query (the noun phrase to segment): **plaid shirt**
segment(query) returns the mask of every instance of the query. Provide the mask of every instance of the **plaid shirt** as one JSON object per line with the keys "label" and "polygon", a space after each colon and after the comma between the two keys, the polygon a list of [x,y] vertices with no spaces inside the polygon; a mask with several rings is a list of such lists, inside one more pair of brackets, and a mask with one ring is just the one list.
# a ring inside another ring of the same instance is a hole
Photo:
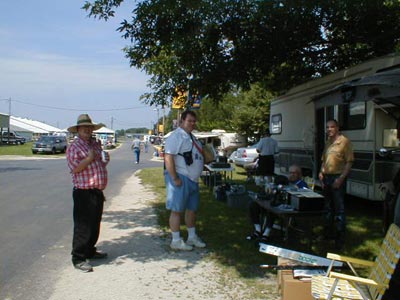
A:
{"label": "plaid shirt", "polygon": [[[100,145],[96,142],[92,141],[88,142],[78,137],[67,149],[67,160],[68,166],[71,171],[72,180],[75,188],[84,189],[94,189],[94,188],[102,190],[105,189],[108,180],[106,167],[106,163],[102,162],[101,155],[102,149]],[[78,166],[80,162],[88,156],[88,152],[91,147],[95,150],[95,159],[82,171],[77,173],[73,173],[73,170]]]}

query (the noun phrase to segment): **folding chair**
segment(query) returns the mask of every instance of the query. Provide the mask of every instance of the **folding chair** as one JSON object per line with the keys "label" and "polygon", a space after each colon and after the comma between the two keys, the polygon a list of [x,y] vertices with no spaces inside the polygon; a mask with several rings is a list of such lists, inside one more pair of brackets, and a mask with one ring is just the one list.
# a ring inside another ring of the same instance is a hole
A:
{"label": "folding chair", "polygon": [[[316,299],[337,300],[341,299],[380,300],[388,287],[389,282],[399,260],[400,254],[400,228],[396,225],[392,223],[384,239],[379,253],[374,262],[342,256],[336,254],[328,253],[327,258],[332,259],[332,262],[327,271],[327,276],[316,276],[312,277],[312,296]],[[347,263],[354,275],[349,275],[332,271],[333,261],[341,261]],[[360,277],[352,264],[370,267],[371,271],[368,279]]]}

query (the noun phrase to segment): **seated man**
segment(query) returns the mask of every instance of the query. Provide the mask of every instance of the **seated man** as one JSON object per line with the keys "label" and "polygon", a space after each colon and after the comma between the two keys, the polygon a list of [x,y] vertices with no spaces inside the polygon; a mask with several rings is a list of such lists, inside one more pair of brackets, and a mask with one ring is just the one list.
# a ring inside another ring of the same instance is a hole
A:
{"label": "seated man", "polygon": [[[256,201],[252,201],[249,206],[250,218],[253,225],[254,229],[253,233],[246,237],[247,240],[254,240],[259,239],[263,242],[268,242],[271,231],[274,221],[273,216],[267,214],[266,227],[261,234],[262,227],[261,226],[263,220],[261,220],[261,216],[264,210]],[[288,178],[289,182],[289,185],[294,185],[298,188],[308,188],[307,184],[302,179],[302,172],[300,167],[296,165],[291,165],[289,168],[289,174]]]}

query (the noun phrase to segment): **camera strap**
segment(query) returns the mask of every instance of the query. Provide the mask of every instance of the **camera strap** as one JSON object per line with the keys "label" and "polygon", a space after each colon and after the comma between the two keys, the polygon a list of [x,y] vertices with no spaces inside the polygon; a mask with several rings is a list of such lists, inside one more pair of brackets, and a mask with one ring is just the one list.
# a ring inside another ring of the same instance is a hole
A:
{"label": "camera strap", "polygon": [[193,136],[190,132],[190,136],[192,140],[192,146],[193,144],[196,148],[200,153],[200,154],[204,156],[202,148],[200,148],[196,141],[193,139]]}
{"label": "camera strap", "polygon": [[[192,146],[190,151],[192,151],[193,147],[193,144],[194,142],[192,138],[191,134],[190,134],[192,141]],[[181,153],[178,153],[178,155],[183,156],[185,156]]]}

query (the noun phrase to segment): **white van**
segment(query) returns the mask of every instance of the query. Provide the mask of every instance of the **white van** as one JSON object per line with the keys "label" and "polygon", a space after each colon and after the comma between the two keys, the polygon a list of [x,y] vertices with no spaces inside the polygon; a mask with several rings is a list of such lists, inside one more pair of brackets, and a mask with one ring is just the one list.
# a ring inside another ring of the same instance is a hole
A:
{"label": "white van", "polygon": [[347,193],[370,200],[384,200],[385,194],[381,186],[389,184],[400,170],[400,55],[388,55],[358,65],[311,81],[293,88],[284,95],[272,101],[270,119],[270,131],[278,142],[280,151],[276,161],[276,173],[287,175],[289,166],[295,162],[302,168],[304,175],[313,177],[316,181],[321,162],[320,160],[326,138],[325,133],[326,120],[335,119],[339,122],[341,132],[351,140],[354,148],[355,160],[347,182]]}

